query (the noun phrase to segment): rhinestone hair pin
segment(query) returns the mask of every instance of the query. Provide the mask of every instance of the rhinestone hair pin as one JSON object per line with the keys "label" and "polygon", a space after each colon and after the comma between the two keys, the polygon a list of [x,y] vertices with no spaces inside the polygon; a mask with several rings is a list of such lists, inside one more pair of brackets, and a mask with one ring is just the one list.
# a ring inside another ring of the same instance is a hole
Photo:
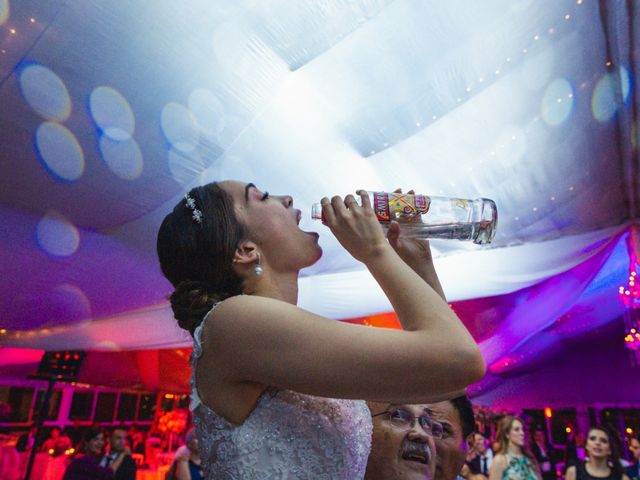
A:
{"label": "rhinestone hair pin", "polygon": [[195,200],[188,194],[186,194],[184,198],[188,207],[192,210],[192,217],[197,223],[201,225],[202,223],[202,218],[203,216],[202,211],[196,208]]}

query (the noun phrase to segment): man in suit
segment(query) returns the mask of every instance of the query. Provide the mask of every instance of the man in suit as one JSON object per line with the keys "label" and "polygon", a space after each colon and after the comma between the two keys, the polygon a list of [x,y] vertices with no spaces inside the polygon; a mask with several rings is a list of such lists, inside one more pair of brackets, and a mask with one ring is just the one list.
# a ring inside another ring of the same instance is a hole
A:
{"label": "man in suit", "polygon": [[114,480],[135,480],[137,467],[135,462],[130,454],[130,450],[126,443],[127,441],[127,432],[122,428],[115,428],[111,434],[109,444],[109,451],[103,457],[100,462],[100,466],[107,467],[116,459],[121,452],[127,452],[122,462],[115,472],[114,476]]}
{"label": "man in suit", "polygon": [[630,466],[627,467],[625,472],[628,477],[632,480],[636,480],[640,479],[640,436],[636,437],[630,437],[628,441],[628,448],[631,454],[633,462]]}
{"label": "man in suit", "polygon": [[475,475],[481,474],[488,478],[489,474],[489,469],[493,459],[493,451],[488,446],[488,442],[485,436],[479,432],[475,432],[473,435],[473,439],[472,447],[475,453],[474,456],[467,460],[467,465],[471,473]]}

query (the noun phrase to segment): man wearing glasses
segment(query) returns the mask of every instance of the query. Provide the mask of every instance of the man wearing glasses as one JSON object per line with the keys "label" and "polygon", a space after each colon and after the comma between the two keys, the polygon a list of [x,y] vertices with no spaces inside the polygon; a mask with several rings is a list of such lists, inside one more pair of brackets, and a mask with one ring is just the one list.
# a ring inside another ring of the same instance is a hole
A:
{"label": "man wearing glasses", "polygon": [[392,480],[405,479],[454,480],[459,474],[465,462],[466,448],[465,438],[472,433],[475,425],[472,407],[468,398],[463,395],[452,400],[429,404],[393,405],[369,402],[369,406],[373,419],[373,431],[371,451],[365,475],[365,480]]}
{"label": "man wearing glasses", "polygon": [[443,428],[441,424],[433,419],[429,410],[426,405],[415,405],[404,404],[392,405],[373,402],[369,402],[369,407],[372,413],[373,423],[372,444],[364,480],[421,479],[433,480],[435,473],[435,449],[434,438],[442,436]]}

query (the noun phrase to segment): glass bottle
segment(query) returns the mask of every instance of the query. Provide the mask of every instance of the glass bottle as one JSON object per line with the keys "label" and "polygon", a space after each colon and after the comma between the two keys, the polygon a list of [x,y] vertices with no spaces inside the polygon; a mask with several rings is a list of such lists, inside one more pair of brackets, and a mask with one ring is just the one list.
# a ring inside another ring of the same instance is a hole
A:
{"label": "glass bottle", "polygon": [[[494,201],[486,198],[480,198],[472,200],[449,197],[383,192],[367,192],[373,208],[380,223],[386,231],[391,220],[395,220],[401,223],[402,236],[412,238],[427,238],[470,240],[477,244],[487,244],[491,242],[495,234],[497,225],[497,209]],[[312,205],[312,219],[323,220],[321,204],[317,203]],[[359,204],[361,197],[355,196]]]}

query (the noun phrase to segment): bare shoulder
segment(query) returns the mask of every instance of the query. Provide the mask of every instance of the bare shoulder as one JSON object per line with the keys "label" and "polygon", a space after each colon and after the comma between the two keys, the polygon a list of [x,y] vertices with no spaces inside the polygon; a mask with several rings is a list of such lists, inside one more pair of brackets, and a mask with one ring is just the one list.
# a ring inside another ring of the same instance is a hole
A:
{"label": "bare shoulder", "polygon": [[291,304],[273,298],[248,295],[240,295],[223,300],[211,314],[205,325],[205,339],[209,339],[214,348],[223,351],[234,345],[236,341],[243,341],[253,333],[260,332],[264,333],[288,327],[303,327],[305,323],[324,321],[333,323],[333,321],[314,314]]}
{"label": "bare shoulder", "polygon": [[251,319],[254,315],[259,314],[264,311],[268,312],[273,312],[284,311],[289,313],[296,312],[303,314],[309,312],[295,305],[283,301],[268,297],[253,295],[238,295],[226,299],[219,303],[214,314],[216,316],[227,316],[231,315],[240,319],[245,318]]}
{"label": "bare shoulder", "polygon": [[[215,372],[219,379],[235,382],[239,379],[228,376],[239,366],[239,359],[248,358],[263,351],[258,346],[272,345],[278,349],[277,343],[295,338],[301,338],[310,326],[326,323],[333,324],[339,323],[314,314],[291,304],[273,298],[250,295],[238,295],[221,301],[205,322],[202,337],[204,354],[202,359],[211,373]],[[260,380],[251,378],[241,378],[242,382],[249,380]]]}
{"label": "bare shoulder", "polygon": [[508,465],[507,456],[502,453],[498,453],[500,454],[496,454],[493,460],[493,464],[494,463],[502,469],[505,469]]}

